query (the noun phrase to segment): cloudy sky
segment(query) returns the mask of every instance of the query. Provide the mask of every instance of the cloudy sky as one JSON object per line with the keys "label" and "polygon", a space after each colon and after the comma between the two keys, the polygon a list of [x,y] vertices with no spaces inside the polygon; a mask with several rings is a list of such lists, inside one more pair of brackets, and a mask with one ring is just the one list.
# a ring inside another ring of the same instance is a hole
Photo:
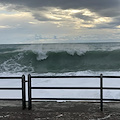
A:
{"label": "cloudy sky", "polygon": [[19,43],[67,43],[100,42],[120,42],[120,0],[0,0],[0,44]]}

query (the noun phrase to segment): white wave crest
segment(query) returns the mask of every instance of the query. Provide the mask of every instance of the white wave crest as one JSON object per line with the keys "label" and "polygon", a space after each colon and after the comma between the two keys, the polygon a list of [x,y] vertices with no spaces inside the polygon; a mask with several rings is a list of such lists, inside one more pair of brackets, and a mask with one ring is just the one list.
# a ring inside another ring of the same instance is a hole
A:
{"label": "white wave crest", "polygon": [[48,58],[48,57],[47,53],[49,52],[53,52],[57,53],[62,52],[66,52],[71,55],[72,55],[76,54],[80,56],[85,54],[86,52],[91,51],[111,51],[120,49],[120,44],[101,44],[103,43],[99,44],[62,44],[58,43],[60,44],[37,44],[25,45],[21,45],[17,47],[19,48],[11,52],[20,52],[31,51],[37,55],[36,59],[39,60],[44,60]]}
{"label": "white wave crest", "polygon": [[84,54],[85,53],[90,50],[89,46],[86,44],[87,45],[83,44],[39,44],[37,45],[27,45],[21,46],[21,50],[24,51],[31,51],[36,54],[37,54],[37,60],[42,60],[47,59],[48,55],[46,54],[49,52],[53,52],[57,53],[62,52],[66,52],[71,55],[74,55],[75,53],[80,56]]}

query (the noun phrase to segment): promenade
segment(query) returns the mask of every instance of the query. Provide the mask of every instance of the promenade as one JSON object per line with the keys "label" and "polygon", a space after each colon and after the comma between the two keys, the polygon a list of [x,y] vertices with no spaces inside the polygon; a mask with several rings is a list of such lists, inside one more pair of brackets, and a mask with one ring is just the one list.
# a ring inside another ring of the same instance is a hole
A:
{"label": "promenade", "polygon": [[20,101],[0,101],[0,120],[120,120],[120,104],[119,102],[113,103],[104,103],[104,110],[105,111],[101,112],[99,106],[100,106],[99,103],[77,102],[57,102],[51,101],[53,102],[33,102],[32,110],[27,110],[29,109],[22,110]]}

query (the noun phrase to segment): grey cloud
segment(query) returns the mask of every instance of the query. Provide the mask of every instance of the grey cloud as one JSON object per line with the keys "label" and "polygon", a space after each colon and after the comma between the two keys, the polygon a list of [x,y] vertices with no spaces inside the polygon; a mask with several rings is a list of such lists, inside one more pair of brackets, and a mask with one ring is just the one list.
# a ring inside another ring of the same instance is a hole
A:
{"label": "grey cloud", "polygon": [[118,17],[113,18],[113,21],[109,23],[108,24],[112,26],[116,26],[115,27],[120,25],[120,16]]}
{"label": "grey cloud", "polygon": [[72,16],[75,17],[82,19],[86,21],[92,21],[93,19],[93,17],[84,15],[81,13],[77,13]]}
{"label": "grey cloud", "polygon": [[[7,6],[10,5],[8,8],[9,9],[13,9],[21,11],[28,11],[32,13],[35,19],[39,20],[40,21],[57,21],[57,20],[50,18],[48,18],[46,17],[44,12],[47,11],[49,11],[49,8],[46,7],[57,7],[63,9],[82,9],[86,8],[93,12],[97,13],[100,16],[106,17],[110,17],[114,20],[112,22],[100,24],[97,25],[96,28],[114,28],[120,24],[119,19],[120,21],[120,0],[2,0],[4,1],[0,1],[0,3],[1,3]],[[94,18],[94,16],[86,16],[81,13],[77,13],[73,15],[72,16],[72,17],[76,17],[85,20],[84,24],[88,24],[87,20],[88,21],[92,21]],[[60,13],[55,13],[58,14]]]}
{"label": "grey cloud", "polygon": [[92,11],[96,12],[101,15],[104,16],[110,17],[113,16],[117,16],[119,15],[120,5],[120,0],[43,0],[45,1],[41,0],[3,0],[5,1],[0,1],[0,3],[7,4],[22,5],[26,6],[30,8],[34,8],[34,9],[42,7],[58,7],[62,9],[69,9],[73,8],[76,9],[87,8],[91,10]]}
{"label": "grey cloud", "polygon": [[40,14],[34,13],[33,15],[35,19],[39,20],[40,21],[51,21],[53,20],[46,17],[42,14]]}
{"label": "grey cloud", "polygon": [[109,17],[115,17],[120,15],[120,6],[115,8],[111,8],[99,10],[96,12],[102,16]]}
{"label": "grey cloud", "polygon": [[94,28],[101,29],[110,29],[108,28],[112,29],[115,29],[115,26],[111,24],[105,23],[103,24],[99,24]]}
{"label": "grey cloud", "polygon": [[62,20],[55,19],[49,18],[47,17],[44,12],[42,12],[36,13],[34,12],[32,13],[34,18],[40,21],[64,21]]}

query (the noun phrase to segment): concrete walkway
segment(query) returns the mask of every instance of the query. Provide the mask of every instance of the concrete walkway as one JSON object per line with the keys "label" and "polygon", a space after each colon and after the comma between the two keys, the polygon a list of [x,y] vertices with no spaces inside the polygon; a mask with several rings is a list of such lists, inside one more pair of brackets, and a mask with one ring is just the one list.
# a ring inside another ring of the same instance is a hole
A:
{"label": "concrete walkway", "polygon": [[105,111],[101,112],[99,107],[99,103],[78,102],[33,102],[32,110],[27,110],[29,109],[22,110],[21,106],[21,102],[17,101],[0,101],[0,120],[120,120],[120,103],[104,103],[104,110]]}

